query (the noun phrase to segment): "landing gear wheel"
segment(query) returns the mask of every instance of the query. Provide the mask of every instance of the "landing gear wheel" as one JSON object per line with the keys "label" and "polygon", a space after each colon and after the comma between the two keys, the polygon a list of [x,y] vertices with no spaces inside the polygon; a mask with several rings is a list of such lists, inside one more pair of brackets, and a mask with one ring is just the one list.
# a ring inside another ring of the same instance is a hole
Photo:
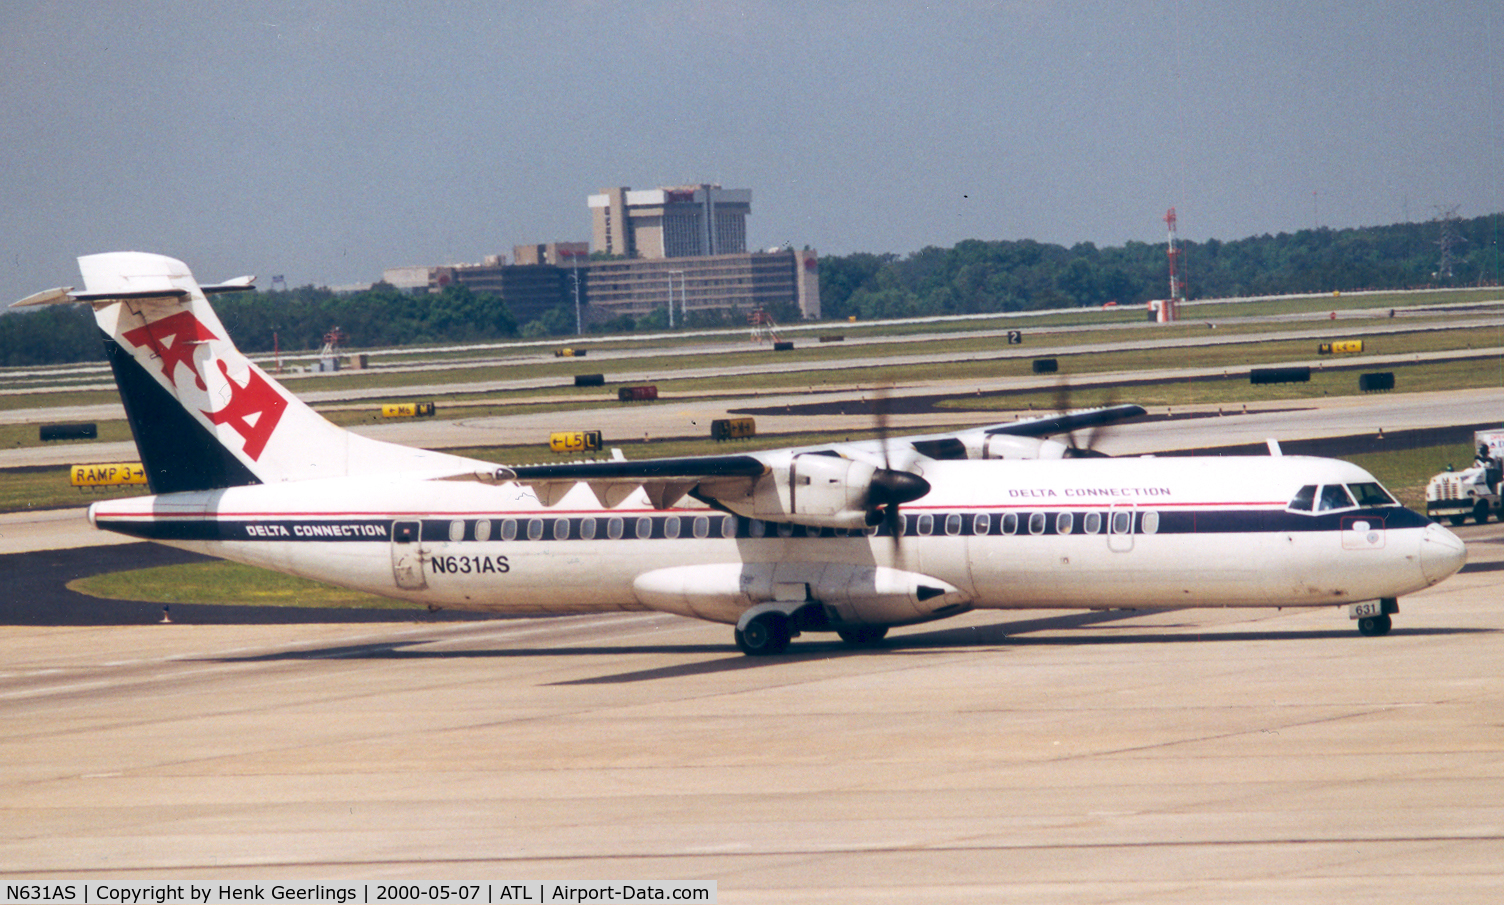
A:
{"label": "landing gear wheel", "polygon": [[846,644],[861,646],[872,645],[882,640],[888,632],[888,626],[861,626],[859,627],[838,630],[837,634]]}
{"label": "landing gear wheel", "polygon": [[744,629],[736,631],[735,640],[738,647],[745,654],[755,656],[782,654],[792,639],[788,618],[781,613],[773,612],[765,612],[749,621]]}
{"label": "landing gear wheel", "polygon": [[1390,615],[1382,615],[1362,618],[1358,620],[1358,628],[1362,635],[1371,637],[1382,636],[1388,633],[1393,625]]}

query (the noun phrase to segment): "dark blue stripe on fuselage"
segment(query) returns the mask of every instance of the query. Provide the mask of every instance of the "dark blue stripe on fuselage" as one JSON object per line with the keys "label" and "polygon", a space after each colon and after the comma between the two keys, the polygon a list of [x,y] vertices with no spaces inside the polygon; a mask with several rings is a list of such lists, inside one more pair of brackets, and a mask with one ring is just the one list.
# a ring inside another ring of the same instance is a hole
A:
{"label": "dark blue stripe on fuselage", "polygon": [[[195,519],[141,521],[100,519],[98,527],[150,540],[233,541],[390,542],[394,524],[420,524],[423,542],[623,540],[797,538],[887,536],[886,525],[865,532],[768,522],[717,513],[709,515],[573,516],[543,516],[448,519]],[[1168,534],[1298,533],[1347,530],[1356,521],[1369,521],[1374,528],[1421,528],[1432,520],[1398,506],[1313,514],[1264,510],[1161,510],[1150,507],[1109,510],[1038,509],[985,512],[905,514],[905,536],[1049,536],[1099,534]]]}

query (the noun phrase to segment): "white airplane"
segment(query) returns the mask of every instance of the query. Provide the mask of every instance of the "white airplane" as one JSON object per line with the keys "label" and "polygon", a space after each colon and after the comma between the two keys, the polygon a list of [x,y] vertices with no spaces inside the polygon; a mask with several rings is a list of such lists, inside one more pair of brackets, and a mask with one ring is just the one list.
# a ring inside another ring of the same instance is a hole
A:
{"label": "white airplane", "polygon": [[521,615],[650,609],[734,625],[736,645],[747,654],[775,654],[802,632],[834,631],[851,644],[873,644],[893,626],[921,623],[974,609],[1346,606],[1364,635],[1387,633],[1399,596],[1433,585],[1462,568],[1466,548],[1450,531],[1399,505],[1365,470],[1338,460],[1278,455],[1254,457],[1078,458],[1048,436],[1144,413],[1132,405],[934,435],[729,455],[512,467],[368,439],[327,422],[238,351],[207,300],[214,293],[250,288],[251,277],[200,287],[182,261],[127,251],[79,258],[86,290],[54,289],[15,304],[92,304],[154,496],[95,503],[88,514],[95,527],[286,573],[436,607]]}

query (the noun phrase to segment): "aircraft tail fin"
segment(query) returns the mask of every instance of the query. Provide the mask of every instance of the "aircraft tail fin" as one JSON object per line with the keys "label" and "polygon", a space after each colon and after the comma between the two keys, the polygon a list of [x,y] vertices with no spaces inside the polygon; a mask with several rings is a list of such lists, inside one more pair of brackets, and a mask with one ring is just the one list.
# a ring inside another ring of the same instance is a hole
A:
{"label": "aircraft tail fin", "polygon": [[82,301],[92,305],[152,492],[159,493],[214,489],[252,484],[399,471],[441,471],[485,465],[461,457],[391,444],[356,435],[325,420],[237,350],[207,299],[210,294],[251,288],[252,277],[201,288],[183,262],[153,253],[118,252],[79,257],[85,291],[48,290],[16,304],[27,305]]}

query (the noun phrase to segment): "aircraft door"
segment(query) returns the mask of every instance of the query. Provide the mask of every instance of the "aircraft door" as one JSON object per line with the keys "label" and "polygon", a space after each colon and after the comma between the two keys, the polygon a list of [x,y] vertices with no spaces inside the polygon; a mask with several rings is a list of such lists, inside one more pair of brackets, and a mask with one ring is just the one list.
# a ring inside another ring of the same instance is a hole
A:
{"label": "aircraft door", "polygon": [[398,521],[393,523],[391,551],[393,573],[396,586],[404,590],[423,590],[427,588],[424,560],[426,552],[421,543],[421,523],[417,521]]}

